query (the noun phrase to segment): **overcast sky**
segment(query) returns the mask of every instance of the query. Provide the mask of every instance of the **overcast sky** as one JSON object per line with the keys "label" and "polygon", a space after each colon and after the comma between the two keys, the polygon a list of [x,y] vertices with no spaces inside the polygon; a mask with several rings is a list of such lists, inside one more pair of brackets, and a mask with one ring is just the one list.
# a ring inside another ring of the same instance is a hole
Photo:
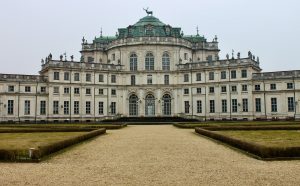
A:
{"label": "overcast sky", "polygon": [[234,49],[235,52],[241,52],[242,57],[247,56],[247,52],[251,50],[253,54],[260,57],[262,71],[300,70],[300,29],[300,0],[294,0],[183,0],[129,0],[31,0],[0,0],[0,34],[1,38],[0,47],[0,73],[39,74],[41,58],[45,58],[51,51],[54,58],[58,59],[60,54],[67,52],[67,56],[74,55],[76,60],[80,59],[81,40],[83,36],[90,42],[96,36],[100,36],[100,28],[103,27],[103,35],[115,35],[118,28],[124,28],[135,23],[146,15],[142,8],[147,7],[163,22],[174,27],[181,27],[185,35],[196,34],[196,27],[199,26],[199,33],[205,36],[210,42],[216,34],[219,39],[220,57],[223,58]]}

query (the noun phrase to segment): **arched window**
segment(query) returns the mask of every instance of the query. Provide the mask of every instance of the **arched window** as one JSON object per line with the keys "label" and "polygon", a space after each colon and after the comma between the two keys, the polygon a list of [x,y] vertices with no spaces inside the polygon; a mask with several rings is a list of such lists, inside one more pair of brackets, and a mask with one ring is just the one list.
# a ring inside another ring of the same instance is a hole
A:
{"label": "arched window", "polygon": [[146,54],[145,61],[145,70],[154,70],[154,58],[153,54],[149,52],[149,53]]}
{"label": "arched window", "polygon": [[137,55],[135,54],[131,54],[130,57],[130,71],[136,71],[137,69]]}
{"label": "arched window", "polygon": [[164,52],[162,58],[162,70],[170,70],[170,58],[168,53],[166,52]]}
{"label": "arched window", "polygon": [[133,96],[132,94],[129,98],[129,115],[132,116],[137,116],[138,114],[138,98],[137,96],[133,94]]}
{"label": "arched window", "polygon": [[169,94],[165,94],[164,96],[163,94],[162,101],[162,111],[163,115],[171,115],[171,96]]}
{"label": "arched window", "polygon": [[152,94],[148,94],[145,99],[145,115],[148,116],[154,116],[155,114],[155,98]]}

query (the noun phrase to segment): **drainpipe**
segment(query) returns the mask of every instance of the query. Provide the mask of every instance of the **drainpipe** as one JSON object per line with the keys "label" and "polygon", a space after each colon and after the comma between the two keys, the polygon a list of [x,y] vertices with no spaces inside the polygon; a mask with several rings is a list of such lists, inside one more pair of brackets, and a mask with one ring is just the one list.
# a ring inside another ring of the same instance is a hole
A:
{"label": "drainpipe", "polygon": [[37,93],[38,85],[38,81],[36,82],[36,86],[35,99],[35,124],[37,121]]}
{"label": "drainpipe", "polygon": [[265,119],[267,119],[266,105],[266,97],[265,86],[265,82],[263,79],[264,93],[264,105],[265,115]]}

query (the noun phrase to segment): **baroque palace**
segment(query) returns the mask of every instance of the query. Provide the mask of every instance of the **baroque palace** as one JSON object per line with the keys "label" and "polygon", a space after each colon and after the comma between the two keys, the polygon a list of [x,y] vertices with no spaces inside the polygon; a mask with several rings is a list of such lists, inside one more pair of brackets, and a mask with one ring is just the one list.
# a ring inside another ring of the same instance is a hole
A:
{"label": "baroque palace", "polygon": [[217,36],[211,42],[199,34],[193,35],[184,35],[180,27],[173,27],[162,22],[147,11],[147,15],[134,24],[124,28],[119,28],[115,36],[101,36],[90,42],[82,38],[81,61],[67,60],[66,56],[61,55],[59,60],[53,59],[51,53],[47,58],[42,60],[42,67],[38,75],[0,74],[0,122],[92,122],[123,117],[176,117],[193,118],[201,120],[244,120],[267,119],[290,119],[299,118],[299,105],[300,71],[261,72],[258,59],[250,51],[244,59],[239,54],[226,55],[226,59],[219,59],[219,51]]}

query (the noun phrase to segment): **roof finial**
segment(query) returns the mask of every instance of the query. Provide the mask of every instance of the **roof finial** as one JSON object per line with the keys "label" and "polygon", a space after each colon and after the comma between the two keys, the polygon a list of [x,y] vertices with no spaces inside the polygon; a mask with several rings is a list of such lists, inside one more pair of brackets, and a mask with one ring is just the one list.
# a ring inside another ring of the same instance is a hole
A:
{"label": "roof finial", "polygon": [[100,32],[100,36],[102,39],[102,26]]}
{"label": "roof finial", "polygon": [[150,15],[153,16],[153,11],[148,11],[149,8],[147,6],[147,9],[143,8],[147,14],[148,17]]}
{"label": "roof finial", "polygon": [[197,32],[197,36],[199,36],[199,32],[198,25],[196,28]]}

